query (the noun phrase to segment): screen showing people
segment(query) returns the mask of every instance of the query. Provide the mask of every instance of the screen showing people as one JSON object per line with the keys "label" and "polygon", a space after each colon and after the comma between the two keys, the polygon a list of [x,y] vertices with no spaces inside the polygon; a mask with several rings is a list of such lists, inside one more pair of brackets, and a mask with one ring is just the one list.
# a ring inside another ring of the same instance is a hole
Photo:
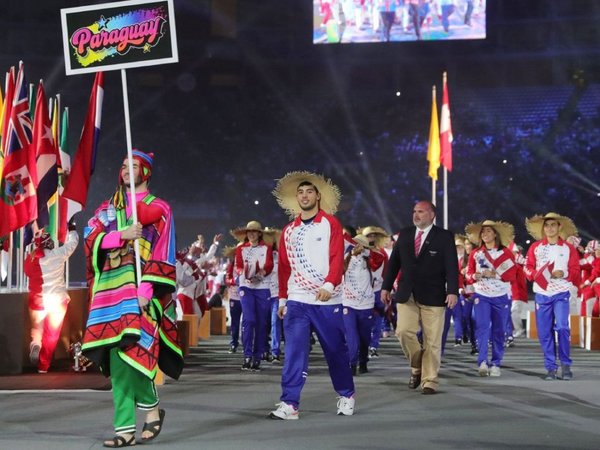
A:
{"label": "screen showing people", "polygon": [[486,0],[313,0],[313,44],[392,42],[478,39],[486,39]]}

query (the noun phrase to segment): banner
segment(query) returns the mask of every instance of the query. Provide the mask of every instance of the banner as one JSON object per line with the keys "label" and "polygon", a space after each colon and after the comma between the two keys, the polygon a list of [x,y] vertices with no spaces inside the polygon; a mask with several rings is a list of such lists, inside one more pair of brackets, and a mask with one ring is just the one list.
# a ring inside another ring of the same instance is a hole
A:
{"label": "banner", "polygon": [[69,75],[155,65],[178,62],[178,57],[173,4],[172,0],[133,0],[80,7],[61,9],[61,17],[66,74]]}

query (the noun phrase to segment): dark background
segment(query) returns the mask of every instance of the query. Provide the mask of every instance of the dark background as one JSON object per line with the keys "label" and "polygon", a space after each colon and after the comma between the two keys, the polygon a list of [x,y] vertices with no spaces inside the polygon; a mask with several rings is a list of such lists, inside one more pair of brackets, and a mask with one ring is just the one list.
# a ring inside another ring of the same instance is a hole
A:
{"label": "dark background", "polygon": [[[312,44],[312,0],[174,0],[180,63],[127,70],[133,145],[156,154],[151,190],[171,203],[175,214],[179,248],[203,232],[208,238],[255,219],[268,226],[283,226],[287,219],[271,195],[276,179],[293,170],[310,170],[325,174],[342,188],[343,198],[338,218],[352,226],[381,225],[392,231],[410,223],[413,202],[432,195],[425,161],[431,109],[431,85],[437,85],[440,105],[442,71],[448,71],[454,142],[454,170],[449,177],[449,228],[460,232],[468,222],[487,218],[510,221],[516,226],[518,243],[525,243],[524,218],[552,210],[573,217],[585,241],[600,234],[597,212],[600,201],[599,164],[600,122],[600,2],[589,0],[500,0],[487,2],[488,38],[482,41],[452,41],[316,46]],[[6,0],[0,3],[0,69],[24,61],[29,82],[44,78],[47,94],[60,93],[62,105],[70,107],[70,144],[77,144],[94,75],[65,76],[62,47],[59,9],[103,2]],[[99,152],[87,207],[78,220],[82,226],[98,204],[115,190],[118,169],[126,152],[120,72],[107,72]],[[83,279],[82,264],[72,263],[72,280]],[[441,207],[441,185],[438,181],[438,203]]]}

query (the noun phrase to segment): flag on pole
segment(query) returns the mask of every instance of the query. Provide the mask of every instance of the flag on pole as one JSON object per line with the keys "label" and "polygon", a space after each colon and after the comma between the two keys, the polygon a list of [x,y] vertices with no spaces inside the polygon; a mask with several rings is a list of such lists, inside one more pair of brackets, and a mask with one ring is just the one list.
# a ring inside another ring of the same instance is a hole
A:
{"label": "flag on pole", "polygon": [[429,163],[428,175],[434,180],[438,179],[437,173],[440,166],[440,139],[437,108],[436,97],[436,89],[434,85],[432,88],[432,108],[429,141],[427,156],[427,160]]}
{"label": "flag on pole", "polygon": [[448,87],[447,84],[447,73],[444,71],[443,78],[443,100],[441,112],[440,127],[441,164],[450,172],[452,171],[452,143],[453,139],[450,113]]}
{"label": "flag on pole", "polygon": [[4,154],[2,150],[2,128],[4,108],[4,102],[2,93],[2,89],[0,87],[0,179],[2,179],[2,176],[4,164]]}
{"label": "flag on pole", "polygon": [[75,156],[71,172],[69,176],[63,193],[63,197],[68,200],[68,209],[66,219],[70,220],[74,214],[80,211],[85,207],[91,175],[93,174],[95,166],[97,147],[101,125],[101,121],[103,94],[103,88],[104,72],[98,72],[96,75],[89,101],[87,115],[84,124],[79,144]]}
{"label": "flag on pole", "polygon": [[12,98],[14,94],[15,72],[14,66],[6,73],[5,80],[5,101],[4,101],[0,124],[0,154],[2,158],[2,165],[0,165],[0,180],[2,180],[3,170],[5,163],[6,150],[5,146],[6,140],[5,138],[8,125],[8,118],[10,114],[10,110],[12,105]]}
{"label": "flag on pole", "polygon": [[59,128],[60,136],[59,147],[62,170],[59,170],[59,191],[58,202],[52,207],[51,211],[58,209],[58,216],[57,220],[58,226],[57,237],[60,243],[64,243],[66,240],[68,230],[67,229],[67,220],[68,200],[63,197],[64,187],[66,183],[66,178],[71,170],[71,162],[72,156],[69,150],[68,141],[68,107],[65,107],[63,111],[62,117]]}
{"label": "flag on pole", "polygon": [[60,122],[60,132],[59,149],[60,155],[61,165],[63,172],[70,173],[71,167],[72,154],[70,153],[70,149],[68,145],[68,124],[69,118],[68,111],[68,107],[65,107],[62,114],[62,118]]}
{"label": "flag on pole", "polygon": [[37,223],[39,228],[49,227],[49,204],[57,192],[58,184],[58,170],[59,158],[57,144],[53,133],[44,86],[41,80],[37,90],[37,95],[33,126],[32,151],[34,151],[36,156],[36,164],[38,177],[37,196]]}
{"label": "flag on pole", "polygon": [[5,153],[4,168],[0,186],[0,236],[2,236],[22,227],[37,218],[37,205],[36,190],[37,180],[35,156],[31,148],[32,130],[32,124],[29,113],[28,87],[25,81],[24,66],[21,61],[14,87],[14,93],[7,119],[3,125],[3,149]]}

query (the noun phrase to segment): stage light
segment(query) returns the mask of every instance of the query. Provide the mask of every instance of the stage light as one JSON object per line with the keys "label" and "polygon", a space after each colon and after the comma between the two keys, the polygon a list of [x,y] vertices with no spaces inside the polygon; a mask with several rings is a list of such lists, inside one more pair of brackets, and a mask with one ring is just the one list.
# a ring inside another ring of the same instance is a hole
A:
{"label": "stage light", "polygon": [[259,200],[255,200],[254,203],[255,205],[259,205]]}
{"label": "stage light", "polygon": [[396,91],[396,95],[397,97],[401,96],[401,92],[400,91]]}
{"label": "stage light", "polygon": [[526,244],[530,244],[532,242],[529,240],[530,239],[526,240]]}
{"label": "stage light", "polygon": [[507,160],[505,158],[502,162],[503,164],[507,164]]}

